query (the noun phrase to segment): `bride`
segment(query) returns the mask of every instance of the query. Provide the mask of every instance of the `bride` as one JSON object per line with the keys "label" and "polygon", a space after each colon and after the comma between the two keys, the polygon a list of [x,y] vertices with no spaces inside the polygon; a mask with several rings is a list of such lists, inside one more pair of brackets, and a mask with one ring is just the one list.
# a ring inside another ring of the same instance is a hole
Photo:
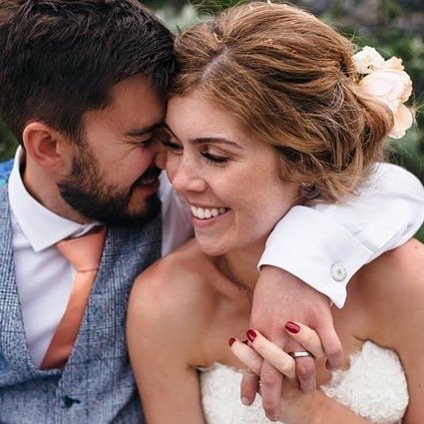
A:
{"label": "bride", "polygon": [[[288,322],[284,330],[305,347],[304,351],[290,355],[276,348],[255,329],[248,329],[253,290],[258,276],[256,265],[273,225],[294,205],[323,200],[343,202],[358,189],[380,159],[384,137],[389,133],[398,137],[410,123],[411,115],[402,103],[410,95],[409,79],[396,58],[385,62],[372,48],[352,58],[352,44],[314,17],[292,6],[254,2],[228,10],[212,23],[200,24],[178,36],[175,48],[180,69],[172,85],[166,121],[166,170],[174,186],[191,208],[196,239],[152,266],[137,279],[131,295],[128,323],[128,339],[130,356],[148,423],[256,423],[280,420],[288,424],[321,423],[418,423],[424,418],[424,335],[424,303],[423,246],[414,240],[363,267],[350,282],[348,300],[343,310],[333,309],[334,322],[347,356],[341,370],[328,371],[317,334],[301,323]],[[255,378],[239,400],[240,379],[248,381],[264,357],[285,375],[280,414],[267,417],[263,411]],[[373,99],[373,85],[367,78],[385,78],[385,73],[403,83],[404,90],[394,107]],[[299,393],[295,379],[294,367],[301,367],[303,355],[315,355],[318,389],[309,394]],[[361,79],[361,66],[370,73]]]}

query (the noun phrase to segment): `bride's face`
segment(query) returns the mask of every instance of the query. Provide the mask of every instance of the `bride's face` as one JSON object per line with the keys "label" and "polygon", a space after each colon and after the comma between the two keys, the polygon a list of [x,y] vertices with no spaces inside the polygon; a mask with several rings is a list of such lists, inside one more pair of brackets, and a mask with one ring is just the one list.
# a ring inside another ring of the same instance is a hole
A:
{"label": "bride's face", "polygon": [[279,177],[277,153],[272,147],[252,137],[230,113],[216,105],[195,91],[183,97],[174,97],[169,101],[166,122],[170,137],[165,143],[168,149],[166,168],[169,177],[176,190],[182,195],[190,207],[196,239],[203,250],[208,254],[217,255],[248,247],[253,244],[263,243],[276,223],[298,199],[298,185],[282,181]]}

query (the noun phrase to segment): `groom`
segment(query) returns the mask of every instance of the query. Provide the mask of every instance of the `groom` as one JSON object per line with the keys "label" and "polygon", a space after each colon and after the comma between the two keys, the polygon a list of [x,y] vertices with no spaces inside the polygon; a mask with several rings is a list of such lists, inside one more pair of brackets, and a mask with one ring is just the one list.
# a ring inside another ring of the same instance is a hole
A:
{"label": "groom", "polygon": [[[125,317],[129,290],[135,277],[155,260],[188,238],[191,233],[187,212],[155,164],[160,148],[168,82],[174,71],[173,37],[155,17],[135,0],[9,0],[0,11],[0,114],[20,142],[8,181],[0,189],[0,423],[134,423],[143,421],[125,345]],[[404,241],[420,224],[422,217],[414,215],[423,199],[422,189],[415,179],[402,171],[390,170],[406,184],[402,212],[398,218],[408,230],[390,228],[390,200],[370,190],[353,203],[373,222],[379,219],[368,204],[370,199],[387,209],[384,235],[378,234],[379,243],[371,250],[376,232],[354,224],[355,208],[345,207],[333,220],[326,214],[328,210],[298,209],[282,221],[278,233],[273,235],[264,264],[279,265],[280,251],[286,237],[314,247],[314,253],[289,260],[282,267],[304,276],[302,263],[319,276],[319,289],[331,296],[331,286],[338,286],[334,299],[341,307],[344,297],[344,287],[353,273],[373,256]],[[341,350],[331,322],[327,298],[282,270],[272,279],[275,267],[264,267],[259,293],[255,293],[254,327],[280,333],[287,319],[298,319],[318,329],[335,365],[340,362]],[[326,222],[326,232],[303,241],[295,228],[311,227],[314,222]],[[301,377],[301,385],[310,386],[313,378],[313,361],[303,363],[310,370]],[[392,196],[401,196],[388,177],[383,181]],[[347,249],[327,249],[339,240],[348,245]],[[321,272],[338,262],[337,274]],[[275,290],[285,293],[286,298],[278,300]],[[269,388],[279,383],[276,375]]]}

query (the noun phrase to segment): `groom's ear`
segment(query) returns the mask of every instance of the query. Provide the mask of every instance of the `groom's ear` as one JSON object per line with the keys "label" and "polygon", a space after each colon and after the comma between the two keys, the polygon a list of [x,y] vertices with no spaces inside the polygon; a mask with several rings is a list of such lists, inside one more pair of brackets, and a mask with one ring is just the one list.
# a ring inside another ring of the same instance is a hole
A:
{"label": "groom's ear", "polygon": [[27,124],[24,129],[22,138],[24,147],[27,154],[37,165],[48,171],[52,171],[61,168],[64,164],[65,156],[69,150],[69,143],[66,138],[59,132],[50,126],[42,122],[34,121]]}

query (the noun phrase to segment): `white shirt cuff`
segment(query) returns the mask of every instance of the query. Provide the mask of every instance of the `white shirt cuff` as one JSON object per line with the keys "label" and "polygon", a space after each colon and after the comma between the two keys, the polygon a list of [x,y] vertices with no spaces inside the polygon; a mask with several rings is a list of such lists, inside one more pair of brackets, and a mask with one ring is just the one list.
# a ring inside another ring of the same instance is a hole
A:
{"label": "white shirt cuff", "polygon": [[257,266],[272,265],[284,269],[307,283],[312,287],[329,297],[338,308],[342,307],[346,299],[346,286],[351,277],[373,256],[373,252],[369,249],[348,231],[329,216],[304,206],[297,206],[292,208],[276,226],[267,241],[265,250]]}

